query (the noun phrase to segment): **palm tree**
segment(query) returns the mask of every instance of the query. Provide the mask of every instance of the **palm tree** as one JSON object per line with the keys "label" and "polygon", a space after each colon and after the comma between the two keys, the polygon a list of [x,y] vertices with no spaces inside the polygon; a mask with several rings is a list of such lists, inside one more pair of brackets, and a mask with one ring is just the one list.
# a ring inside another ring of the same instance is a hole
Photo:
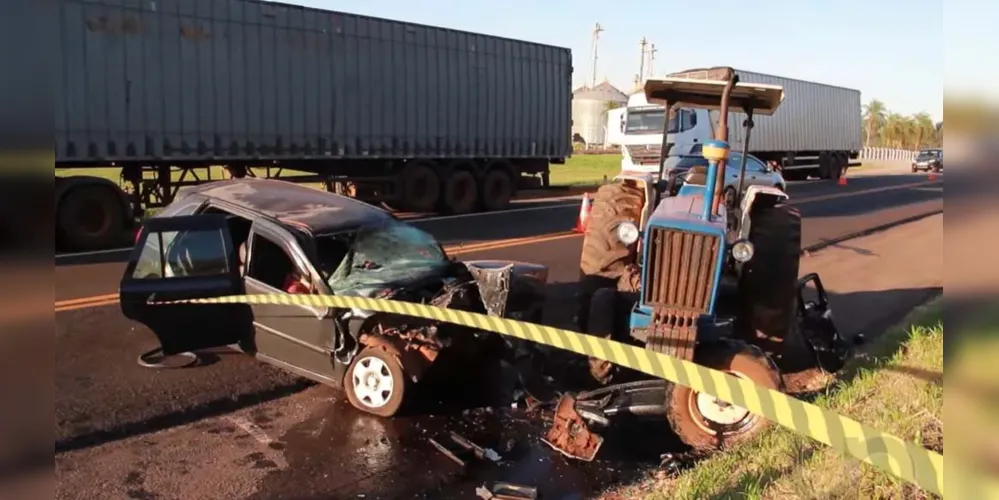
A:
{"label": "palm tree", "polygon": [[868,104],[864,105],[863,112],[864,120],[866,124],[866,135],[865,146],[870,148],[872,138],[885,126],[886,120],[887,109],[883,102],[873,98]]}
{"label": "palm tree", "polygon": [[909,137],[911,131],[906,121],[906,118],[897,113],[889,112],[886,117],[884,126],[882,130],[882,134],[885,146],[896,148],[901,148]]}
{"label": "palm tree", "polygon": [[913,127],[913,136],[915,140],[915,149],[920,149],[924,143],[929,143],[935,133],[935,126],[930,116],[925,112],[915,113],[912,117]]}

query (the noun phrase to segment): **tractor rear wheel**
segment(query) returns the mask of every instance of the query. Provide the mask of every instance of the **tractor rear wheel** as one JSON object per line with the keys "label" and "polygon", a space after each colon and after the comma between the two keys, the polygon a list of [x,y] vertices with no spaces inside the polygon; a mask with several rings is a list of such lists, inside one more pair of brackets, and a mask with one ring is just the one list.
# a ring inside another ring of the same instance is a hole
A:
{"label": "tractor rear wheel", "polygon": [[785,340],[798,335],[797,286],[801,247],[801,217],[797,208],[784,204],[769,205],[762,199],[752,208],[749,240],[754,248],[753,257],[743,265],[739,286],[739,331],[747,333],[749,342],[758,346],[778,361],[778,365],[785,370],[785,361],[808,356],[792,346],[805,345],[793,338],[785,345]]}
{"label": "tractor rear wheel", "polygon": [[[712,451],[723,446],[728,446],[749,440],[758,435],[770,425],[767,419],[751,413],[746,409],[726,403],[709,395],[700,393],[680,384],[672,384],[667,391],[666,406],[669,424],[681,441],[698,451]],[[741,342],[720,342],[703,346],[698,349],[695,360],[698,364],[752,381],[755,385],[783,392],[784,386],[778,371],[760,350]]]}
{"label": "tractor rear wheel", "polygon": [[617,282],[627,271],[627,266],[635,262],[634,247],[628,247],[618,240],[616,234],[616,224],[627,221],[639,223],[643,204],[643,191],[636,186],[621,182],[601,185],[593,199],[585,233],[580,261],[580,285],[579,302],[577,306],[577,325],[580,331],[587,331],[589,312],[590,298],[597,289],[604,287],[615,287]]}

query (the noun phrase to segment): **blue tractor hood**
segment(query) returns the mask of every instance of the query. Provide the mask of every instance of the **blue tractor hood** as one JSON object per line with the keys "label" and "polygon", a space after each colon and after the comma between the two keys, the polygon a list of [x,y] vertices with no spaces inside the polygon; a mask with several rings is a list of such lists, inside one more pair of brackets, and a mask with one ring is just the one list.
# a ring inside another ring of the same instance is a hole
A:
{"label": "blue tractor hood", "polygon": [[711,215],[710,220],[706,220],[701,217],[703,205],[705,201],[703,189],[664,198],[652,213],[647,222],[648,227],[661,227],[705,233],[724,235],[726,231],[726,212],[724,203],[719,206],[720,215]]}

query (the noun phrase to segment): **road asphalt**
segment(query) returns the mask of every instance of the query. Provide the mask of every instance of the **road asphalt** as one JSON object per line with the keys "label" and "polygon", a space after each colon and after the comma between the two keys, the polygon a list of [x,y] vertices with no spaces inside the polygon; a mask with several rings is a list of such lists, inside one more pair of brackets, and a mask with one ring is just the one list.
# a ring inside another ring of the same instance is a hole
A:
{"label": "road asphalt", "polygon": [[[586,464],[568,460],[538,441],[547,428],[547,421],[507,407],[473,408],[430,405],[417,415],[382,420],[353,410],[337,390],[315,386],[283,398],[82,449],[56,453],[57,498],[268,498],[474,498],[474,489],[484,483],[499,480],[535,486],[543,498],[589,498],[614,485],[639,478],[659,466],[660,453],[676,450],[662,421],[606,435],[607,440],[596,461]],[[881,232],[835,244],[803,258],[801,273],[818,272],[824,280],[841,331],[848,336],[864,333],[871,338],[901,318],[911,308],[942,292],[943,215],[935,215]],[[237,392],[253,373],[264,374],[267,368],[243,366],[234,354],[212,366],[170,373],[152,372],[144,386],[98,388],[81,397],[104,401],[104,418],[129,416],[143,402],[155,408],[158,398],[171,400],[178,408],[193,396],[218,386]],[[504,458],[499,464],[473,461],[462,469],[434,449],[427,439],[452,430],[498,452]],[[497,250],[498,257],[566,260],[580,249],[577,240]],[[108,364],[119,364],[121,378],[144,373],[130,360],[134,353],[111,354],[113,341],[108,341]],[[104,327],[103,336],[113,327],[126,328],[109,307],[104,312],[67,313],[104,316],[94,322],[118,321]],[[573,262],[555,268],[553,283],[569,283],[575,272]],[[555,301],[545,322],[565,322],[564,303]],[[483,388],[472,385],[457,394],[466,397]],[[178,392],[159,397],[169,386]],[[257,375],[256,381],[277,375]]]}

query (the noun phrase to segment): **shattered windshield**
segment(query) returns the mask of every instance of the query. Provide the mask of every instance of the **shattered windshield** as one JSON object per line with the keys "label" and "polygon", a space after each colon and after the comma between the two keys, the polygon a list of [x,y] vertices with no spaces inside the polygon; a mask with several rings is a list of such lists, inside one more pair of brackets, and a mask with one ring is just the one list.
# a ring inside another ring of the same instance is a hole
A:
{"label": "shattered windshield", "polygon": [[[390,221],[378,226],[366,227],[348,235],[339,235],[319,245],[320,258],[339,261],[339,265],[325,278],[334,294],[346,294],[359,289],[374,287],[389,283],[414,279],[438,272],[449,264],[447,257],[434,237],[424,231],[400,221]],[[340,258],[336,249],[337,243],[345,248],[344,257]]]}

